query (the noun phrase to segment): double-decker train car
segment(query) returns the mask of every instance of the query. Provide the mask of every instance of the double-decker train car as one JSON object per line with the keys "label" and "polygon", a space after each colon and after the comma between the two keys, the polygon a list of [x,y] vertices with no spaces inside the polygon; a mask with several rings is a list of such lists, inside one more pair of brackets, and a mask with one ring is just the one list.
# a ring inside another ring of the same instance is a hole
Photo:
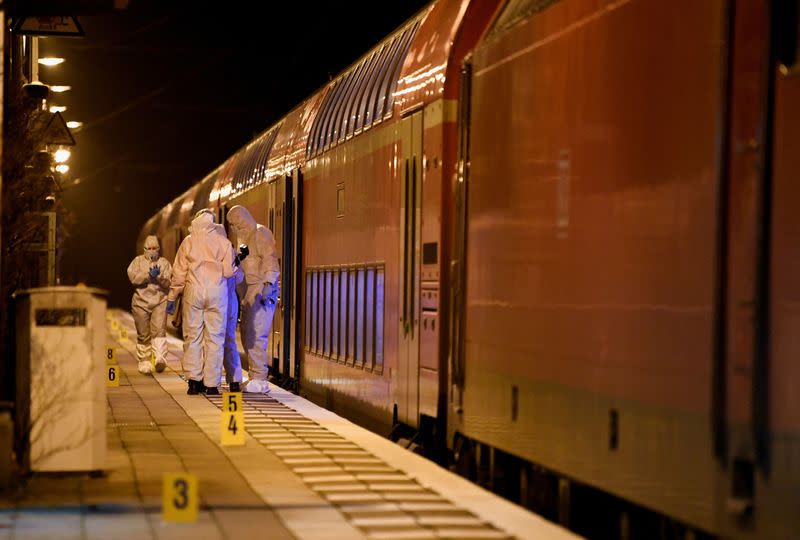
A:
{"label": "double-decker train car", "polygon": [[241,203],[274,232],[281,254],[281,298],[270,341],[275,379],[329,408],[383,434],[417,431],[417,442],[447,448],[460,472],[591,537],[658,538],[720,537],[786,539],[800,535],[800,366],[797,362],[800,294],[796,173],[800,170],[800,92],[797,3],[762,0],[485,0],[436,0],[150,220],[139,235],[159,234],[166,257],[172,257],[195,211],[212,206],[222,222],[228,207]]}

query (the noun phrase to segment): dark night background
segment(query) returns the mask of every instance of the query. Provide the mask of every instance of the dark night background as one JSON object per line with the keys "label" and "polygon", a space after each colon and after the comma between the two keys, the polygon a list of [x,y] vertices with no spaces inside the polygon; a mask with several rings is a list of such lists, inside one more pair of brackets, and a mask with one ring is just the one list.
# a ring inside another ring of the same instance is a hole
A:
{"label": "dark night background", "polygon": [[62,256],[61,284],[82,283],[111,290],[109,305],[127,308],[132,291],[125,272],[135,252],[137,231],[151,215],[204,176],[423,7],[428,1],[280,3],[264,2],[216,3],[211,7],[197,3],[150,0],[131,0],[127,8],[112,14],[78,17],[86,35],[82,38],[49,38],[40,40],[40,56],[59,56],[67,60],[58,67],[40,67],[40,79],[47,84],[65,84],[73,87],[68,93],[52,94],[48,104],[66,105],[65,119],[85,122],[77,132],[62,197],[73,218]]}

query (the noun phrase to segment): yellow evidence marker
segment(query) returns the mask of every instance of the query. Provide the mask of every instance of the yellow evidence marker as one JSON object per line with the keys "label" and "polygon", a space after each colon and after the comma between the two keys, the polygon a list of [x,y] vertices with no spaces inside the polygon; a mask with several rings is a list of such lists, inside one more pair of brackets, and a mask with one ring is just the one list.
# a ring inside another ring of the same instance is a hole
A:
{"label": "yellow evidence marker", "polygon": [[197,522],[199,501],[198,490],[198,480],[194,474],[184,473],[163,474],[162,511],[162,520],[170,522]]}
{"label": "yellow evidence marker", "polygon": [[127,341],[128,339],[127,329],[121,328],[120,331],[120,341],[123,342]]}
{"label": "yellow evidence marker", "polygon": [[244,445],[245,441],[244,417],[242,405],[242,392],[224,392],[222,395],[223,401],[220,429],[221,427],[221,444],[225,446]]}
{"label": "yellow evidence marker", "polygon": [[106,367],[106,382],[108,387],[119,387],[120,385],[119,381],[120,373],[119,365],[115,364],[107,364]]}
{"label": "yellow evidence marker", "polygon": [[111,347],[107,347],[106,356],[106,363],[107,365],[111,365],[116,364],[116,353],[115,348]]}
{"label": "yellow evidence marker", "polygon": [[119,323],[116,319],[112,319],[111,322],[111,326],[114,331],[118,331],[119,329]]}

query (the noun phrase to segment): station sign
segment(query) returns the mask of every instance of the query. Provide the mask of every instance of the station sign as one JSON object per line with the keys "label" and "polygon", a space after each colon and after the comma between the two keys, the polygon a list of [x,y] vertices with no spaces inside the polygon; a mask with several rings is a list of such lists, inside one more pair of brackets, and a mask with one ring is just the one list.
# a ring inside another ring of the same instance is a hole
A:
{"label": "station sign", "polygon": [[14,26],[13,31],[18,34],[26,35],[41,36],[83,37],[85,34],[76,16],[29,16],[27,17],[21,17]]}

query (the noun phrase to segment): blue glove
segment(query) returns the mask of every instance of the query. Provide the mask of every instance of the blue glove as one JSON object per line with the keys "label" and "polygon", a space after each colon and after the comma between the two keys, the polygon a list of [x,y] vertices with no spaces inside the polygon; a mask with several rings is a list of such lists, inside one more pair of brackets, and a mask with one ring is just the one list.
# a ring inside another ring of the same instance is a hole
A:
{"label": "blue glove", "polygon": [[166,312],[171,315],[175,313],[176,309],[176,301],[172,300],[168,300],[167,303]]}
{"label": "blue glove", "polygon": [[150,268],[149,272],[149,276],[154,279],[160,274],[160,269],[158,266],[154,266]]}
{"label": "blue glove", "polygon": [[277,283],[273,283],[267,282],[262,292],[262,305],[275,305],[278,301],[280,289]]}

